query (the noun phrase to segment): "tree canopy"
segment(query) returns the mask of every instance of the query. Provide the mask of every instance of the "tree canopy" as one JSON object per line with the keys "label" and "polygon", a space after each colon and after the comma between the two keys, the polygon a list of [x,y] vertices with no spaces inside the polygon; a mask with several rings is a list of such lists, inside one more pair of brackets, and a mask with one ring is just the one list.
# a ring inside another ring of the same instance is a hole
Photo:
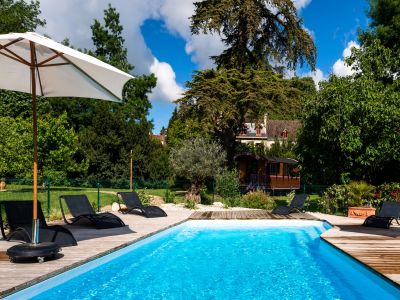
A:
{"label": "tree canopy", "polygon": [[371,20],[368,27],[369,27],[366,31],[361,33],[360,37],[362,42],[367,43],[377,37],[385,47],[390,48],[394,50],[400,50],[400,42],[399,38],[400,34],[400,0],[369,0],[370,7],[367,14]]}
{"label": "tree canopy", "polygon": [[369,46],[365,46],[358,50],[354,50],[350,59],[353,63],[356,73],[351,76],[340,78],[332,75],[327,82],[322,83],[320,91],[306,104],[302,128],[299,136],[297,149],[304,176],[314,183],[330,184],[351,179],[362,179],[370,182],[379,183],[387,180],[400,181],[400,80],[390,72],[392,66],[398,63],[398,58],[391,49],[383,47],[377,40]]}
{"label": "tree canopy", "polygon": [[30,1],[30,2],[22,0],[0,0],[0,33],[4,34],[12,32],[21,32],[34,31],[37,27],[44,26],[47,22],[43,19],[39,18],[40,12],[41,14],[39,1]]}
{"label": "tree canopy", "polygon": [[313,70],[315,69],[316,49],[311,37],[302,25],[302,20],[298,17],[297,12],[292,0],[273,0],[269,1],[259,0],[207,0],[194,3],[195,12],[191,19],[191,28],[192,34],[207,33],[218,33],[227,48],[219,55],[212,57],[219,68],[235,68],[243,71],[246,67],[271,70],[273,65],[282,64],[291,69],[296,69],[297,64],[302,65],[307,62]]}
{"label": "tree canopy", "polygon": [[204,184],[206,179],[215,177],[222,169],[226,157],[225,153],[219,144],[213,141],[208,141],[203,138],[194,138],[196,139],[183,141],[175,148],[171,149],[170,157],[171,163],[176,175],[186,178],[191,184],[191,188],[187,196],[190,199],[200,204],[200,189]]}

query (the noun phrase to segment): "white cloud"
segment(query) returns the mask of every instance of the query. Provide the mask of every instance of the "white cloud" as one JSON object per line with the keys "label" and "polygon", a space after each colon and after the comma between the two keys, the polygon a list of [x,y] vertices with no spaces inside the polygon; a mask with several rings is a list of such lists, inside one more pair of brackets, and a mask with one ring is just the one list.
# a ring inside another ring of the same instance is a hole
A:
{"label": "white cloud", "polygon": [[176,83],[175,77],[175,73],[172,68],[168,63],[164,62],[159,62],[155,57],[154,60],[150,67],[150,72],[154,73],[157,78],[157,85],[150,96],[150,99],[161,99],[169,101],[174,101],[181,97],[183,92],[183,88]]}
{"label": "white cloud", "polygon": [[353,47],[357,48],[361,47],[354,41],[350,41],[347,45],[343,52],[343,58],[336,61],[333,66],[332,69],[333,74],[337,75],[338,76],[348,76],[353,74],[354,72],[349,65],[345,63],[345,58],[350,56],[351,54],[351,50]]}
{"label": "white cloud", "polygon": [[323,71],[317,68],[315,71],[312,71],[305,74],[301,77],[310,77],[313,79],[317,90],[319,90],[319,84],[322,80],[323,81],[327,80],[327,78]]}
{"label": "white cloud", "polygon": [[301,10],[301,9],[306,7],[307,6],[311,3],[311,0],[293,0],[293,2],[297,10]]}
{"label": "white cloud", "polygon": [[218,35],[202,34],[192,36],[190,30],[190,18],[194,12],[194,6],[193,1],[185,0],[166,0],[160,9],[161,18],[165,21],[166,28],[170,31],[169,32],[177,34],[186,41],[185,50],[187,54],[191,56],[191,60],[198,65],[200,69],[210,68],[215,66],[209,56],[217,55],[224,50],[224,45]]}

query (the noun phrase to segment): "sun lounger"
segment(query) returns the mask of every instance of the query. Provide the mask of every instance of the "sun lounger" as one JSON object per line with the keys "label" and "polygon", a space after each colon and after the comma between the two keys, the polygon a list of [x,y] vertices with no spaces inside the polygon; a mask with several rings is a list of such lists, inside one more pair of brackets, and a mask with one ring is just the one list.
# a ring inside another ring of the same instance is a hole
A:
{"label": "sun lounger", "polygon": [[279,206],[272,210],[273,215],[274,214],[287,215],[294,212],[300,212],[303,210],[305,202],[307,198],[307,194],[296,194],[293,199],[289,206]]}
{"label": "sun lounger", "polygon": [[[117,216],[111,213],[97,213],[95,212],[86,195],[63,195],[59,197],[60,205],[64,221],[68,224],[74,224],[79,221],[84,219],[88,221],[92,224],[98,229],[105,229],[110,228],[121,227],[125,226],[124,222]],[[63,198],[64,200],[69,209],[69,210],[73,217],[69,222],[65,215],[62,200]]]}
{"label": "sun lounger", "polygon": [[[0,218],[1,232],[4,239],[9,241],[14,240],[22,241],[30,243],[32,242],[32,221],[33,201],[2,201],[0,204]],[[39,242],[54,242],[62,247],[78,245],[70,230],[58,225],[47,225],[44,215],[39,202],[38,205],[39,233]],[[1,207],[4,207],[7,222],[3,221]],[[9,230],[8,234],[5,233],[6,222]]]}
{"label": "sun lounger", "polygon": [[367,217],[363,224],[365,226],[369,227],[373,227],[384,228],[389,229],[394,219],[395,221],[396,219],[397,224],[399,224],[400,212],[400,202],[392,201],[384,201],[381,208],[377,215]]}
{"label": "sun lounger", "polygon": [[140,200],[138,194],[135,192],[121,192],[117,193],[120,199],[122,199],[125,204],[127,208],[127,213],[133,213],[138,212],[142,214],[144,216],[148,218],[161,217],[165,217],[167,216],[166,212],[159,207],[155,206],[144,206]]}

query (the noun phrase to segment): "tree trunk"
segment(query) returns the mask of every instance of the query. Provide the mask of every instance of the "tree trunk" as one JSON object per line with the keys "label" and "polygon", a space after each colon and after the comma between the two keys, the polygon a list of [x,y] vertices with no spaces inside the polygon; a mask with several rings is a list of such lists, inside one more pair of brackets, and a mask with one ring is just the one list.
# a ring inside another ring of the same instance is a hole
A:
{"label": "tree trunk", "polygon": [[196,183],[192,183],[190,189],[185,196],[187,200],[193,201],[197,204],[200,204],[201,202],[200,189],[200,185]]}

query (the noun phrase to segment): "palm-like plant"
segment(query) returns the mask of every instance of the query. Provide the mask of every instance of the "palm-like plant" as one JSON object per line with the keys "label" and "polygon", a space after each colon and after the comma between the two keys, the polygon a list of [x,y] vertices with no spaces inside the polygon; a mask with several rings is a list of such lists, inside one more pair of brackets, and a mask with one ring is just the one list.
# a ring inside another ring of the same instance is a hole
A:
{"label": "palm-like plant", "polygon": [[364,181],[352,181],[347,185],[348,193],[349,197],[350,197],[349,201],[349,205],[352,206],[360,206],[364,204],[368,199],[373,197],[373,192],[375,188],[373,185],[371,185]]}

